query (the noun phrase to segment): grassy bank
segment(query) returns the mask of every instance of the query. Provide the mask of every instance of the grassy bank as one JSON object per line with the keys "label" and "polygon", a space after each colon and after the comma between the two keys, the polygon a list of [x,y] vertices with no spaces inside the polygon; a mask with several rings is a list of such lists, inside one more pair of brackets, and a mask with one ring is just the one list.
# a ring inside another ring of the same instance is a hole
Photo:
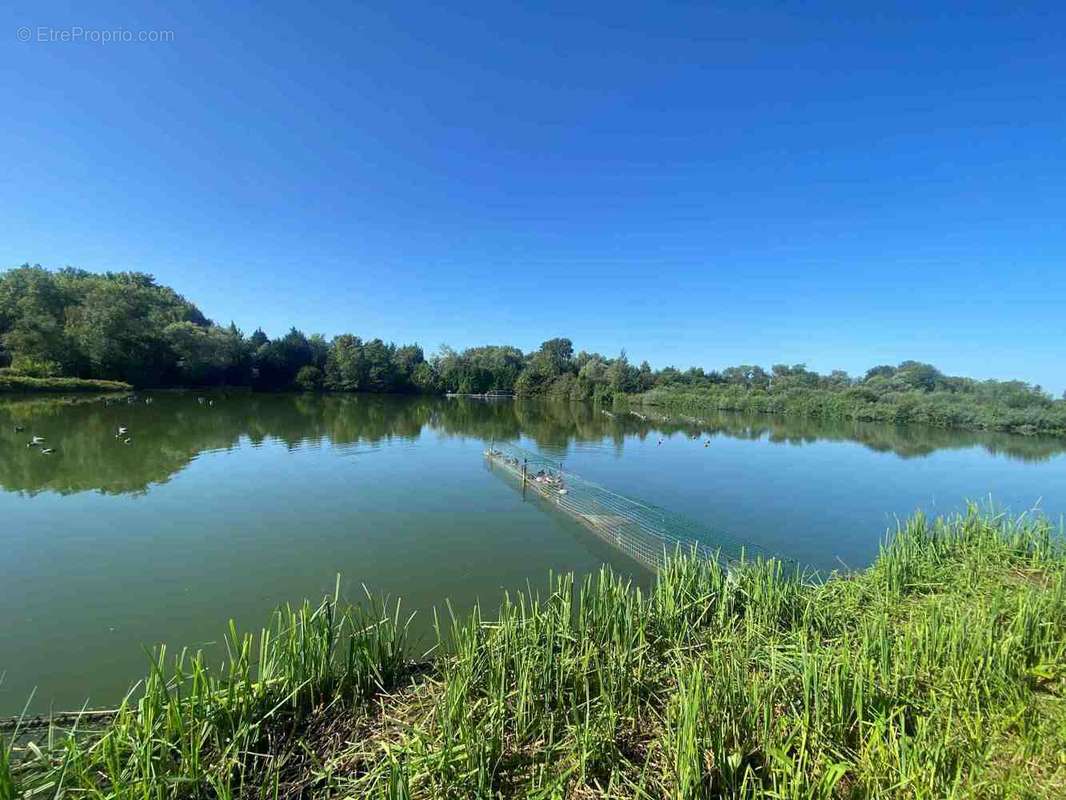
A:
{"label": "grassy bank", "polygon": [[880,394],[857,387],[839,391],[819,389],[794,389],[778,392],[728,385],[691,388],[675,385],[658,387],[633,398],[636,403],[690,415],[722,411],[779,414],[836,420],[872,421],[899,424],[917,424],[956,429],[1005,431],[1026,434],[1066,435],[1066,401],[1030,402],[1023,397],[999,402],[962,393],[909,391]]}
{"label": "grassy bank", "polygon": [[440,644],[427,665],[407,662],[404,622],[398,608],[375,603],[347,609],[335,599],[280,612],[257,638],[228,631],[229,661],[217,671],[198,656],[161,654],[138,691],[101,730],[70,735],[60,727],[36,736],[38,746],[0,746],[0,796],[83,797],[659,798],[1062,797],[1066,794],[1066,561],[1057,530],[1042,520],[994,518],[972,509],[966,516],[932,522],[916,515],[897,533],[868,571],[818,582],[802,581],[773,561],[724,572],[720,565],[677,556],[646,595],[606,571],[576,587],[571,577],[557,577],[543,594],[505,598],[490,621],[477,610],[459,620],[445,613],[438,621]]}
{"label": "grassy bank", "polygon": [[40,378],[6,374],[0,369],[0,393],[67,393],[90,392],[115,392],[130,391],[134,388],[130,384],[120,381],[55,377]]}

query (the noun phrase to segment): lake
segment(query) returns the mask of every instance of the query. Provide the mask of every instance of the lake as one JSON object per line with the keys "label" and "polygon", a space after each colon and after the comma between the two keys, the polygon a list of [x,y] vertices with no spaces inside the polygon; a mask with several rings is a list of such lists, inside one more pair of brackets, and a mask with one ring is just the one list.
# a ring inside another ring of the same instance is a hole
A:
{"label": "lake", "polygon": [[[276,604],[331,593],[339,574],[343,593],[354,600],[364,590],[402,596],[419,632],[431,629],[431,609],[446,600],[465,610],[480,596],[494,609],[503,591],[544,585],[550,571],[590,572],[605,563],[647,585],[651,575],[567,517],[524,495],[514,482],[488,467],[482,453],[489,442],[514,442],[565,463],[566,469],[611,489],[686,515],[701,525],[822,571],[870,564],[887,529],[919,507],[932,514],[960,510],[967,499],[988,501],[1017,513],[1038,507],[1057,520],[1066,510],[1066,439],[725,414],[659,422],[584,405],[454,398],[225,394],[155,392],[131,402],[88,398],[0,400],[0,675],[0,715],[17,713],[36,686],[35,710],[112,705],[146,669],[144,646],[215,647],[230,617],[249,629],[262,624]],[[54,455],[26,445],[31,435],[44,436]],[[114,435],[119,426],[130,428],[130,444]]]}

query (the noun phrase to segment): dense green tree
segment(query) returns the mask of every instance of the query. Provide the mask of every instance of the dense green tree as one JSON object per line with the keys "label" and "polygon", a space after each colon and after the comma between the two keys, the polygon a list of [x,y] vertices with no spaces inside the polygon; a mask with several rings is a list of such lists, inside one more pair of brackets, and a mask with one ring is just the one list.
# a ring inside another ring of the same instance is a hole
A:
{"label": "dense green tree", "polygon": [[944,377],[936,368],[931,365],[915,361],[905,361],[899,365],[893,377],[893,381],[907,388],[918,389],[924,391],[932,391],[936,389]]}
{"label": "dense green tree", "polygon": [[257,371],[256,386],[268,389],[284,389],[293,385],[297,374],[303,366],[316,366],[315,359],[320,355],[325,361],[325,355],[318,346],[301,331],[293,327],[287,334],[279,339],[272,340],[261,346],[255,353],[254,360]]}
{"label": "dense green tree", "polygon": [[387,345],[380,339],[376,338],[367,342],[364,348],[364,356],[367,364],[366,389],[372,392],[392,392],[398,388],[399,378],[397,366],[394,361],[395,345]]}
{"label": "dense green tree", "polygon": [[194,385],[207,384],[228,384],[247,382],[248,346],[238,328],[232,325],[228,328],[211,325],[204,326],[185,321],[170,324],[164,330],[164,338],[177,359],[175,366],[181,383]]}
{"label": "dense green tree", "polygon": [[327,388],[337,391],[358,391],[366,388],[366,376],[367,372],[361,338],[349,334],[344,334],[335,338],[327,355],[325,374],[325,384]]}
{"label": "dense green tree", "polygon": [[321,389],[323,384],[323,372],[319,367],[312,364],[308,364],[299,369],[294,382],[297,387],[305,391],[317,391]]}
{"label": "dense green tree", "polygon": [[393,358],[397,373],[401,378],[405,389],[414,390],[414,378],[415,374],[425,361],[424,353],[421,347],[417,345],[403,345],[395,348]]}
{"label": "dense green tree", "polygon": [[571,340],[567,338],[556,338],[544,341],[538,351],[532,356],[531,365],[540,370],[546,375],[557,376],[571,369],[573,354],[573,345]]}
{"label": "dense green tree", "polygon": [[637,376],[637,391],[643,392],[651,389],[655,384],[655,377],[648,360],[643,360],[640,365]]}
{"label": "dense green tree", "polygon": [[257,328],[249,338],[249,342],[253,350],[257,350],[261,347],[269,342],[269,338],[261,328]]}
{"label": "dense green tree", "polygon": [[896,373],[896,367],[889,365],[878,365],[867,370],[864,376],[863,380],[866,381],[876,377],[890,378]]}
{"label": "dense green tree", "polygon": [[201,325],[208,323],[199,310],[168,288],[156,286],[151,276],[134,273],[109,273],[102,278],[85,273],[71,271],[60,275],[81,295],[66,309],[66,330],[76,362],[76,372],[85,377],[114,378],[137,384],[156,384],[170,379],[175,360],[164,335],[165,328],[172,323],[186,321]]}
{"label": "dense green tree", "polygon": [[770,376],[762,367],[751,365],[739,365],[724,369],[721,373],[723,380],[727,383],[754,389],[766,389],[770,382]]}
{"label": "dense green tree", "polygon": [[441,384],[446,391],[467,394],[494,391],[514,391],[516,382],[525,366],[525,359],[518,347],[487,345],[467,349],[460,353],[446,346],[441,347],[434,362]]}
{"label": "dense green tree", "polygon": [[76,377],[124,379],[139,383],[155,383],[171,380],[175,359],[162,331],[172,323],[186,321],[205,326],[207,321],[197,308],[171,289],[157,285],[151,276],[127,272],[96,274],[68,268],[54,272],[26,265],[0,275],[0,338],[14,368],[26,369],[28,364]]}
{"label": "dense green tree", "polygon": [[414,390],[421,393],[432,394],[441,392],[443,389],[439,376],[430,363],[423,361],[416,366],[412,376],[412,385]]}
{"label": "dense green tree", "polygon": [[0,280],[0,341],[16,369],[32,364],[51,373],[59,372],[65,366],[70,366],[69,345],[65,330],[65,317],[66,299],[53,274],[39,266],[31,267],[25,265],[19,269],[8,272]]}
{"label": "dense green tree", "polygon": [[550,338],[528,355],[512,345],[485,345],[458,351],[444,345],[428,360],[418,344],[398,345],[345,333],[330,340],[319,334],[308,336],[295,328],[273,340],[260,328],[247,338],[232,322],[227,328],[213,324],[192,303],[146,274],[131,272],[94,273],[68,268],[56,271],[25,265],[0,274],[0,370],[15,376],[118,379],[141,385],[251,385],[259,389],[353,392],[480,393],[505,390],[519,395],[610,402],[641,392],[653,400],[694,408],[706,407],[966,427],[1066,432],[1066,398],[1057,401],[1041,388],[1019,381],[982,381],[946,375],[932,365],[915,360],[873,367],[856,381],[839,369],[823,376],[801,364],[774,364],[768,372],[758,365],[742,364],[713,372],[694,366],[682,372],[671,365],[657,372],[645,361],[634,368],[623,351],[616,359],[584,351],[576,354],[569,338]]}
{"label": "dense green tree", "polygon": [[852,386],[852,381],[848,373],[842,370],[834,370],[826,377],[825,381],[828,386],[839,389],[843,389]]}
{"label": "dense green tree", "polygon": [[607,370],[607,379],[609,387],[614,395],[621,395],[637,391],[639,387],[639,377],[638,372],[629,362],[625,350],[622,350],[618,358],[613,361]]}
{"label": "dense green tree", "polygon": [[321,370],[325,367],[325,365],[330,347],[330,344],[322,334],[314,334],[307,339],[310,350],[310,364]]}

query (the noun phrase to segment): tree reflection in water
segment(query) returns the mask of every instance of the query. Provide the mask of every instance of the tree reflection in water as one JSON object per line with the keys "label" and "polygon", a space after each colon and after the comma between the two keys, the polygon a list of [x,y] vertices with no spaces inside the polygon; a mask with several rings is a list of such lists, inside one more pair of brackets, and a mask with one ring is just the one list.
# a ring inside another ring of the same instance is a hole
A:
{"label": "tree reflection in water", "polygon": [[[536,400],[489,401],[421,396],[255,394],[243,392],[210,394],[213,403],[199,402],[195,393],[161,392],[134,400],[95,398],[10,398],[0,402],[0,488],[24,493],[97,491],[112,494],[143,493],[152,485],[166,482],[202,453],[235,448],[244,441],[254,447],[268,441],[282,442],[290,449],[327,443],[338,446],[373,444],[395,439],[413,440],[429,433],[501,441],[525,437],[562,459],[574,443],[612,441],[622,450],[626,439],[675,434],[704,438],[723,437],[800,445],[821,441],[847,441],[904,458],[924,457],[938,450],[981,447],[991,454],[1028,462],[1045,461],[1066,450],[1066,440],[1050,437],[1028,437],[996,432],[953,431],[935,428],[750,415],[723,412],[696,419],[641,418],[638,414],[615,410],[610,416],[594,405]],[[44,436],[56,454],[43,458],[38,448],[25,446],[31,435]],[[128,446],[114,435],[120,425],[129,428],[131,441]]]}

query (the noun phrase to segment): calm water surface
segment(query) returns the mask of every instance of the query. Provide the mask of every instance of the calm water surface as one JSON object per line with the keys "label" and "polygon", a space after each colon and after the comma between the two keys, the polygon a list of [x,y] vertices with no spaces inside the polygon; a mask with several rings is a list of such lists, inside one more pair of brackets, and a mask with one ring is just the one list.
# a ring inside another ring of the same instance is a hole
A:
{"label": "calm water surface", "polygon": [[[80,399],[0,400],[0,675],[0,715],[17,712],[36,686],[36,710],[112,704],[145,669],[144,645],[213,646],[231,616],[242,626],[258,626],[277,603],[329,593],[340,573],[344,593],[357,599],[363,585],[402,597],[427,631],[432,607],[447,598],[460,609],[481,597],[494,607],[502,590],[543,585],[550,570],[592,571],[605,562],[646,584],[651,577],[568,519],[523,496],[512,483],[487,468],[482,454],[488,441],[513,441],[557,459],[588,479],[690,516],[705,525],[819,569],[869,564],[887,527],[919,507],[935,513],[960,509],[966,499],[989,498],[1016,513],[1037,507],[1057,519],[1066,511],[1066,440],[726,415],[695,422],[646,422],[628,414],[609,417],[591,406],[433,398],[213,395],[213,406],[190,394],[156,393],[149,404]],[[25,444],[35,433],[58,451],[50,457]],[[114,438],[119,425],[130,428],[132,444]]]}

